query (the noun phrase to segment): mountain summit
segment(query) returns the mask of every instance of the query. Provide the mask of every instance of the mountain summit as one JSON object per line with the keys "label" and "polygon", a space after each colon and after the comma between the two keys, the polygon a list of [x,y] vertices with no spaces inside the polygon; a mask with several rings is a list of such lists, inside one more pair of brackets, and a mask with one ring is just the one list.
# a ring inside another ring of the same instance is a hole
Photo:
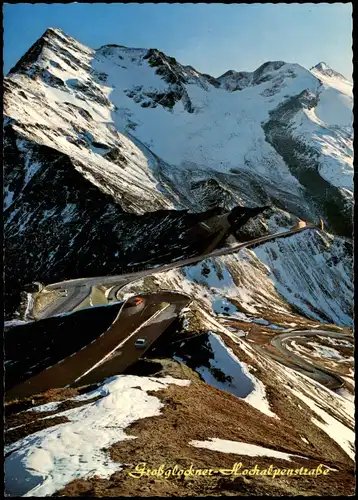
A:
{"label": "mountain summit", "polygon": [[[9,72],[4,82],[4,172],[5,294],[7,323],[5,330],[5,496],[206,496],[303,496],[350,495],[354,488],[354,337],[352,331],[352,223],[353,175],[352,84],[322,64],[311,70],[283,61],[268,61],[253,72],[229,71],[217,78],[199,72],[156,49],[137,49],[111,44],[93,50],[57,29],[50,27]],[[240,466],[251,461],[260,477],[240,477]],[[223,477],[233,467],[236,477]],[[207,253],[222,244],[224,251]]]}
{"label": "mountain summit", "polygon": [[329,77],[338,78],[350,82],[343,75],[329,67],[325,62],[320,62],[315,66],[311,68],[311,71],[316,72],[318,72],[324,75]]}
{"label": "mountain summit", "polygon": [[230,71],[218,78],[203,74],[156,49],[137,49],[114,45],[105,45],[96,50],[86,47],[59,29],[49,28],[11,70],[5,80],[5,179],[4,196],[7,255],[7,280],[15,290],[32,281],[54,282],[69,278],[117,273],[167,262],[196,250],[185,248],[181,235],[193,221],[193,214],[219,208],[227,211],[238,205],[250,207],[269,205],[285,216],[313,221],[322,219],[330,232],[349,238],[352,230],[351,213],[353,190],[352,109],[352,87],[349,83],[282,61],[267,62],[251,73]]}

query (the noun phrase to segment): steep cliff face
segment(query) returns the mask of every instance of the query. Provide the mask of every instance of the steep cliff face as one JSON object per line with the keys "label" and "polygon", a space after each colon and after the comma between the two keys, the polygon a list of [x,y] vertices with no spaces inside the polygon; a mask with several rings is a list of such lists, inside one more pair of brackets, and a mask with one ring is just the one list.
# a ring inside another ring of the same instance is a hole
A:
{"label": "steep cliff face", "polygon": [[[6,286],[9,310],[13,312],[19,291],[24,284],[36,280],[48,282],[70,278],[107,274],[157,265],[200,252],[205,240],[189,245],[184,235],[203,217],[197,214],[216,209],[228,211],[236,205],[248,206],[271,205],[278,214],[279,209],[308,220],[323,219],[331,233],[349,237],[351,230],[352,170],[351,83],[320,65],[309,71],[296,64],[267,62],[251,74],[231,71],[219,78],[204,75],[155,49],[135,49],[109,44],[97,50],[90,49],[59,30],[49,28],[5,77],[5,174],[4,195],[6,251]],[[306,265],[314,261],[315,250],[308,246],[304,250]],[[341,257],[349,260],[349,251]]]}
{"label": "steep cliff face", "polygon": [[307,124],[309,114],[315,113],[315,108],[319,103],[319,98],[313,93],[305,90],[297,96],[293,97],[270,112],[270,119],[263,126],[267,139],[286,162],[291,172],[306,189],[307,195],[315,206],[319,208],[321,215],[335,233],[349,237],[352,233],[352,192],[346,190],[350,187],[350,171],[343,168],[338,175],[336,165],[332,166],[329,158],[323,158],[319,148],[320,142],[326,146],[332,145],[336,146],[336,152],[341,152],[341,160],[348,156],[352,145],[349,141],[349,127],[337,126],[327,135],[327,126],[322,123],[311,124],[313,129],[310,136],[301,127],[297,126],[298,120]]}

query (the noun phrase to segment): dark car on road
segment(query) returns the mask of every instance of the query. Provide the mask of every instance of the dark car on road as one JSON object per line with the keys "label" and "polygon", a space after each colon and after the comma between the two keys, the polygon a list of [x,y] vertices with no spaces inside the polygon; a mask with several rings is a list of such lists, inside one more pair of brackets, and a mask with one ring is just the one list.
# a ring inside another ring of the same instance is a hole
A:
{"label": "dark car on road", "polygon": [[143,348],[147,346],[147,339],[145,338],[138,338],[135,342],[135,347],[139,348]]}

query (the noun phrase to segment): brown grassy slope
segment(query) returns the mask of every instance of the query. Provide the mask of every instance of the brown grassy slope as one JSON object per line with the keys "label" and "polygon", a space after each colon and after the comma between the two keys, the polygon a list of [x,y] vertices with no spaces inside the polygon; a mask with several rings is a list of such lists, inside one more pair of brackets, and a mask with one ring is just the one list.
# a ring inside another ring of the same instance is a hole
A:
{"label": "brown grassy slope", "polygon": [[[170,386],[167,390],[152,393],[166,404],[161,415],[137,421],[126,431],[137,439],[117,443],[110,448],[109,452],[112,459],[124,465],[124,469],[112,475],[110,479],[95,478],[75,480],[54,496],[140,496],[235,495],[326,495],[352,494],[354,485],[353,465],[345,455],[333,450],[330,459],[323,458],[325,435],[321,435],[321,447],[318,446],[319,437],[315,446],[304,443],[295,429],[288,422],[272,419],[229,393],[225,393],[199,381],[193,381],[189,387]],[[177,465],[182,469],[188,469],[192,463],[194,468],[231,468],[235,462],[242,462],[245,467],[254,467],[255,463],[261,468],[268,467],[272,464],[276,467],[286,468],[315,467],[322,462],[338,469],[323,478],[306,476],[273,478],[269,477],[234,478],[221,476],[178,478],[163,478],[151,477],[133,478],[128,475],[140,462],[145,462],[148,468],[157,468],[163,463],[167,468]],[[292,462],[273,458],[241,456],[229,453],[222,453],[194,447],[188,443],[192,440],[205,440],[211,437],[247,442],[282,451],[287,451],[305,456],[310,459],[292,458]]]}

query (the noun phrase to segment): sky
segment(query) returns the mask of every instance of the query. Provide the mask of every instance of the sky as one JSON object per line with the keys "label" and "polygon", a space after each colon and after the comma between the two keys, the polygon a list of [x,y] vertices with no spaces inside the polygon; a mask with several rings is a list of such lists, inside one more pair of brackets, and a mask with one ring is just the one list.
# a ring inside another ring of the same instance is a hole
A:
{"label": "sky", "polygon": [[5,74],[43,33],[49,27],[59,28],[82,43],[94,49],[109,43],[142,48],[157,48],[185,65],[190,65],[199,71],[217,77],[231,69],[238,71],[253,71],[265,62],[281,60],[286,62],[297,63],[309,68],[322,61],[352,81],[352,5],[340,3],[328,4],[181,4],[91,4],[81,3],[59,4],[20,4],[5,4],[3,9],[4,43],[4,70]]}

